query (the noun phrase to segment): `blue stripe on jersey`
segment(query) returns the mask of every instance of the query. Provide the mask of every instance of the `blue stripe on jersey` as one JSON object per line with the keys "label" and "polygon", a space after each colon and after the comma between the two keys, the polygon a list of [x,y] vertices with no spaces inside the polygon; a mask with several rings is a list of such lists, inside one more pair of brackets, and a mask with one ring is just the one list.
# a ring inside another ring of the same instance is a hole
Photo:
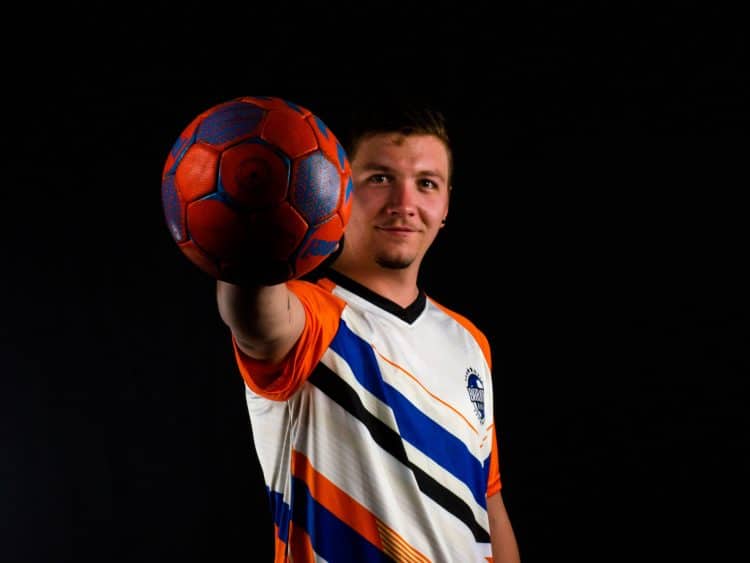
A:
{"label": "blue stripe on jersey", "polygon": [[373,348],[360,337],[351,331],[343,320],[330,347],[347,362],[358,382],[371,393],[390,406],[394,413],[401,437],[425,454],[468,486],[474,498],[482,508],[486,508],[486,493],[483,464],[475,458],[462,441],[427,416],[397,390],[383,380]]}
{"label": "blue stripe on jersey", "polygon": [[350,367],[355,377],[362,386],[384,403],[387,403],[384,387],[385,383],[382,378],[374,352],[370,345],[350,330],[346,323],[342,320],[336,335],[330,346],[335,352],[343,358]]}
{"label": "blue stripe on jersey", "polygon": [[365,563],[394,563],[392,559],[321,505],[313,498],[306,484],[298,478],[292,478],[293,518],[295,525],[305,530],[309,535],[314,551],[320,556],[330,563],[349,563],[353,561]]}
{"label": "blue stripe on jersey", "polygon": [[288,541],[289,519],[289,505],[283,501],[283,495],[278,492],[272,491],[267,487],[271,507],[271,511],[274,523],[278,526],[278,538],[285,543]]}
{"label": "blue stripe on jersey", "polygon": [[[366,409],[359,396],[352,387],[328,367],[321,363],[316,366],[308,381],[349,413],[367,428],[375,444],[412,471],[420,491],[427,497],[456,517],[466,525],[479,543],[486,543],[490,541],[488,533],[476,520],[472,510],[463,499],[446,488],[438,481],[408,459],[401,436],[394,430]],[[364,473],[375,470],[371,465],[365,465],[352,470],[359,470]]]}
{"label": "blue stripe on jersey", "polygon": [[435,422],[418,409],[404,396],[391,386],[387,386],[388,394],[391,399],[389,403],[396,414],[398,427],[402,437],[467,485],[475,500],[481,507],[486,509],[486,481],[483,477],[484,473],[482,463],[477,460],[462,441]]}

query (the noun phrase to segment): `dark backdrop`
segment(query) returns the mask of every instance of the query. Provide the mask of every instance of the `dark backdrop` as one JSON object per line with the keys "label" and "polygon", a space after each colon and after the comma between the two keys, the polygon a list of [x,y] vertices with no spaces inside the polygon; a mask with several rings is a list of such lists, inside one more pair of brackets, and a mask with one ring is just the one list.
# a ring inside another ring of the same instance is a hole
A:
{"label": "dark backdrop", "polygon": [[66,9],[23,19],[25,39],[36,49],[11,44],[10,85],[6,114],[20,126],[5,134],[14,153],[4,191],[3,362],[2,560],[11,563],[270,561],[271,526],[244,405],[243,385],[233,363],[228,335],[216,312],[213,283],[178,252],[164,224],[159,193],[161,166],[175,138],[193,116],[215,104],[242,95],[278,95],[307,106],[337,131],[350,107],[384,95],[427,99],[442,106],[452,127],[457,167],[450,220],[424,267],[423,286],[429,294],[473,319],[492,341],[504,494],[525,562],[724,560],[742,545],[742,487],[748,470],[744,380],[748,377],[747,208],[740,203],[748,184],[746,36],[738,18],[717,8],[688,11],[686,7],[558,10],[498,7],[498,14],[430,10],[430,17],[372,7],[347,22],[333,9],[317,9],[314,19],[287,6],[208,11],[187,5],[164,17],[146,11],[104,14]]}

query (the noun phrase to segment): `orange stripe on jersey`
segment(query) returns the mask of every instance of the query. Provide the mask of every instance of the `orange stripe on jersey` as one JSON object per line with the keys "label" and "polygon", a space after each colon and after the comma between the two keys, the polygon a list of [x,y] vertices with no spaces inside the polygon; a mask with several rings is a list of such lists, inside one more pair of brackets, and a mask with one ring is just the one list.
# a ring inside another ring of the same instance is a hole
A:
{"label": "orange stripe on jersey", "polygon": [[292,459],[292,474],[305,482],[313,498],[338,518],[387,555],[399,561],[419,563],[426,563],[430,560],[406,542],[402,537],[382,522],[366,508],[317,471],[305,456],[298,451],[294,451]]}
{"label": "orange stripe on jersey", "polygon": [[304,529],[295,527],[293,522],[290,522],[289,527],[290,557],[288,561],[295,563],[316,563],[316,557],[310,537]]}
{"label": "orange stripe on jersey", "polygon": [[383,550],[385,554],[397,561],[411,563],[430,563],[430,560],[407,543],[397,534],[379,520],[377,520],[378,528],[383,544]]}
{"label": "orange stripe on jersey", "polygon": [[336,285],[336,284],[329,279],[327,278],[321,278],[321,279],[317,281],[317,284],[329,292],[331,292],[335,289]]}
{"label": "orange stripe on jersey", "polygon": [[[484,448],[487,444],[488,434],[485,434],[481,441],[479,446],[480,450]],[[489,428],[493,428],[495,426],[493,425]]]}
{"label": "orange stripe on jersey", "polygon": [[490,496],[500,491],[502,486],[499,469],[499,463],[498,446],[494,424],[490,430],[492,434],[492,447],[490,455],[490,465],[487,486],[487,491],[486,496]]}
{"label": "orange stripe on jersey", "polygon": [[453,412],[463,420],[475,434],[478,434],[477,430],[461,412],[434,394],[418,380],[415,376],[393,361],[383,355],[376,349],[374,345],[371,345],[373,349],[383,360],[397,369],[406,375],[419,385],[423,390],[427,394],[436,401],[444,406]]}
{"label": "orange stripe on jersey", "polygon": [[287,544],[280,539],[279,534],[279,529],[278,525],[274,524],[274,558],[273,563],[285,563],[287,560]]}
{"label": "orange stripe on jersey", "polygon": [[430,298],[431,302],[452,318],[468,331],[471,333],[479,345],[484,355],[490,370],[492,367],[489,343],[485,335],[467,318],[449,309]]}
{"label": "orange stripe on jersey", "polygon": [[272,400],[283,401],[287,399],[305,382],[333,339],[339,327],[340,315],[346,304],[343,300],[331,294],[328,290],[306,281],[294,280],[287,282],[287,287],[298,297],[304,308],[306,319],[304,329],[297,342],[283,361],[275,365],[249,357],[242,352],[233,340],[235,354],[241,375],[250,389],[259,395]]}

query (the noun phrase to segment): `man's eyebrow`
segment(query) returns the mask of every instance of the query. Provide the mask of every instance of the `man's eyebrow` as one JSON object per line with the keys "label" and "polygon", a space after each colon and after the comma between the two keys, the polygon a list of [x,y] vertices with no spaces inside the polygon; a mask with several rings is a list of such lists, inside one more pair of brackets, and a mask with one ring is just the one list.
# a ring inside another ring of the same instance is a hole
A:
{"label": "man's eyebrow", "polygon": [[386,165],[375,161],[371,161],[363,164],[362,169],[370,171],[374,170],[381,171],[389,172],[393,172],[393,169]]}
{"label": "man's eyebrow", "polygon": [[424,177],[422,176],[436,177],[442,180],[446,180],[445,179],[442,173],[436,170],[432,170],[428,169],[427,170],[423,170],[418,173],[418,176]]}

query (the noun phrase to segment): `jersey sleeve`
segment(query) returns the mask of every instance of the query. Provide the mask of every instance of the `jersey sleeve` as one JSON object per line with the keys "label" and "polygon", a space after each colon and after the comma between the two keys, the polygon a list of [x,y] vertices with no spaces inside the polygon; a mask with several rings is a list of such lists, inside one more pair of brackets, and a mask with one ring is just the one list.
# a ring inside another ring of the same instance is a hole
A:
{"label": "jersey sleeve", "polygon": [[345,302],[332,294],[329,290],[307,281],[293,280],[286,283],[287,287],[299,298],[305,313],[305,325],[299,339],[287,355],[280,363],[272,364],[249,357],[240,350],[234,338],[232,340],[235,358],[241,375],[247,386],[256,394],[272,400],[283,401],[288,399],[307,379],[334,337],[338,329]]}
{"label": "jersey sleeve", "polygon": [[493,425],[492,432],[492,446],[490,454],[490,463],[487,484],[487,489],[486,496],[488,497],[500,491],[502,487],[502,484],[499,469],[499,461],[498,446],[495,428]]}

